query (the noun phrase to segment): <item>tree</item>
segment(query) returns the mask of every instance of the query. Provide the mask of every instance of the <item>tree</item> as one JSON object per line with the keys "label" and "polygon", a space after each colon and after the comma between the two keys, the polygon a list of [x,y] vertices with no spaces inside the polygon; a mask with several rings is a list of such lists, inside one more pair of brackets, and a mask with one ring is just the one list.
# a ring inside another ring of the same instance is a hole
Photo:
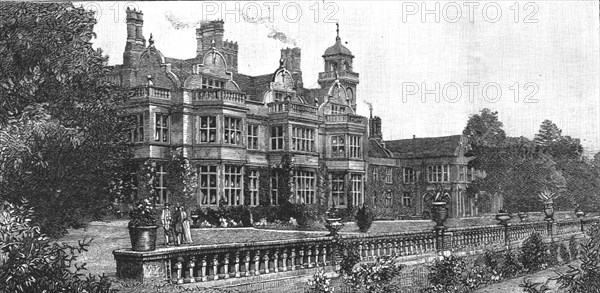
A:
{"label": "tree", "polygon": [[484,146],[497,146],[503,143],[506,135],[503,129],[503,123],[498,120],[498,112],[493,112],[487,108],[483,108],[479,114],[472,115],[469,119],[467,125],[463,131],[463,135],[467,136],[472,144]]}
{"label": "tree", "polygon": [[197,175],[190,163],[188,159],[184,157],[181,149],[178,149],[167,165],[166,169],[166,185],[171,195],[170,201],[178,204],[182,204],[188,208],[196,205],[197,201],[196,197],[197,183]]}
{"label": "tree", "polygon": [[126,94],[105,81],[109,70],[104,66],[106,59],[100,50],[93,49],[90,42],[94,36],[93,27],[96,23],[93,13],[66,3],[2,3],[0,8],[0,114],[0,195],[6,200],[15,201],[23,197],[27,198],[36,211],[34,219],[50,236],[58,236],[65,233],[68,226],[79,226],[93,217],[99,217],[112,200],[111,188],[123,170],[123,162],[128,153],[127,142],[130,123],[121,118],[120,106]]}
{"label": "tree", "polygon": [[539,132],[535,136],[534,140],[536,144],[547,149],[552,156],[557,159],[565,158],[572,159],[579,159],[583,153],[583,148],[579,139],[576,139],[569,136],[563,136],[560,128],[550,120],[544,120],[540,126]]}

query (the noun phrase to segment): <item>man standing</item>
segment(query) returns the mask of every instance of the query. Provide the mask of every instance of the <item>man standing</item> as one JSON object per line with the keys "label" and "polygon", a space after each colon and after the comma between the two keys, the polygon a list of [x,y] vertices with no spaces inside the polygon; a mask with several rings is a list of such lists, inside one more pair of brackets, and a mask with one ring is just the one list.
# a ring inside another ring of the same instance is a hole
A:
{"label": "man standing", "polygon": [[169,203],[165,203],[161,214],[161,222],[164,230],[165,244],[166,245],[170,245],[172,244],[171,240],[172,222],[172,218],[170,209],[170,205]]}

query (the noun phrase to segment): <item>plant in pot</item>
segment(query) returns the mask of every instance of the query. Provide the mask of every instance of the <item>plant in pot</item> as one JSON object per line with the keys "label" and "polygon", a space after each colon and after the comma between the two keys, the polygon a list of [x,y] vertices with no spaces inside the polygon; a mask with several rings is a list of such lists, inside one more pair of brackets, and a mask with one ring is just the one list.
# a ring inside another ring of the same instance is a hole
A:
{"label": "plant in pot", "polygon": [[129,213],[130,219],[128,226],[133,251],[151,251],[156,249],[156,237],[158,228],[155,210],[149,199],[145,199],[138,202]]}
{"label": "plant in pot", "polygon": [[522,222],[523,222],[527,219],[528,215],[526,212],[519,211],[518,214],[517,214],[521,221]]}
{"label": "plant in pot", "polygon": [[553,221],[554,219],[554,209],[553,204],[555,199],[559,197],[560,195],[559,193],[553,192],[546,188],[543,191],[538,194],[538,198],[543,202],[544,206],[545,220],[548,221]]}
{"label": "plant in pot", "polygon": [[512,218],[510,214],[506,209],[502,208],[500,209],[499,209],[497,214],[496,215],[496,220],[498,220],[500,225],[506,225],[508,221]]}
{"label": "plant in pot", "polygon": [[327,216],[325,226],[328,230],[330,232],[329,236],[335,236],[339,233],[337,232],[344,226],[341,222],[341,217],[338,216],[338,212],[334,205],[332,205],[332,206],[326,213]]}
{"label": "plant in pot", "polygon": [[440,229],[445,227],[444,224],[448,216],[447,209],[447,202],[444,200],[443,191],[440,185],[436,191],[435,196],[431,205],[431,212],[432,218],[436,223],[436,228]]}

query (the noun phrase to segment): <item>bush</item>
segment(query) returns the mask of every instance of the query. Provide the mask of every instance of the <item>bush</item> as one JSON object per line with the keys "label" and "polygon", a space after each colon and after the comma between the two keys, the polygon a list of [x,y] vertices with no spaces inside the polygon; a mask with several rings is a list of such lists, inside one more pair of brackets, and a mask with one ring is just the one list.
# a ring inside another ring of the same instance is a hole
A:
{"label": "bush", "polygon": [[334,290],[333,286],[331,284],[331,279],[326,276],[325,275],[324,270],[323,268],[319,268],[315,274],[313,276],[308,282],[308,292],[313,293],[324,293],[333,292]]}
{"label": "bush", "polygon": [[27,202],[23,200],[23,206],[15,205],[5,202],[0,205],[0,252],[0,283],[4,285],[0,288],[0,292],[74,292],[86,292],[93,293],[110,292],[110,283],[104,275],[99,277],[90,275],[84,278],[82,273],[85,269],[85,264],[81,265],[76,264],[78,254],[89,246],[90,241],[80,241],[76,247],[65,244],[52,243],[45,235],[40,233],[39,226],[30,226],[33,210],[27,206]]}
{"label": "bush", "polygon": [[561,243],[559,249],[560,247],[559,253],[560,251],[560,257],[564,263],[569,263],[571,262],[571,258],[568,250],[566,245],[563,243]]}
{"label": "bush", "polygon": [[571,236],[570,240],[569,241],[569,249],[571,257],[572,260],[577,259],[579,251],[579,245],[575,236]]}
{"label": "bush", "polygon": [[359,228],[360,232],[367,232],[371,226],[373,222],[374,218],[374,215],[372,211],[367,205],[364,205],[360,208],[359,208],[356,214],[356,223]]}
{"label": "bush", "polygon": [[546,255],[547,258],[546,263],[549,266],[555,266],[559,264],[558,257],[558,251],[559,247],[555,242],[551,242],[548,246],[548,252]]}
{"label": "bush", "polygon": [[367,292],[400,292],[400,287],[399,280],[393,280],[400,276],[401,271],[404,267],[404,265],[396,263],[396,257],[380,257],[374,262],[361,264],[358,267],[354,268],[350,274],[344,276],[344,282],[352,286],[354,290],[366,289]]}
{"label": "bush", "polygon": [[543,269],[547,266],[547,261],[548,259],[546,246],[543,242],[541,235],[538,233],[534,233],[524,241],[522,249],[521,257],[521,262],[525,270],[530,273],[532,272],[536,272]]}
{"label": "bush", "polygon": [[338,252],[341,257],[340,266],[340,270],[343,274],[350,275],[355,265],[360,262],[360,256],[359,251],[355,244],[345,241],[341,238],[339,238],[338,247]]}
{"label": "bush", "polygon": [[511,250],[507,250],[503,255],[502,259],[502,263],[500,269],[500,273],[503,278],[512,278],[517,276],[521,273],[523,269],[522,264],[518,260],[519,258],[517,254]]}
{"label": "bush", "polygon": [[557,282],[562,288],[566,288],[569,293],[581,292],[592,293],[600,292],[600,232],[600,224],[595,224],[588,232],[589,237],[584,244],[580,245],[579,259],[581,263],[578,267],[569,265],[569,269],[565,274],[558,273],[559,275]]}
{"label": "bush", "polygon": [[436,260],[433,264],[429,266],[429,273],[428,277],[431,287],[427,289],[423,290],[423,292],[460,292],[465,290],[465,279],[467,272],[465,261],[461,258],[451,255],[451,256]]}

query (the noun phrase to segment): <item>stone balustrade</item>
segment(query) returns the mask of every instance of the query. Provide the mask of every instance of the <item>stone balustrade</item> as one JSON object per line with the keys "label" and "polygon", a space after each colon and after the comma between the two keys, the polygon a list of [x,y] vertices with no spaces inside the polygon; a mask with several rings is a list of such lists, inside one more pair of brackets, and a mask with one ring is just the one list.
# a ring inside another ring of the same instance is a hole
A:
{"label": "stone balustrade", "polygon": [[291,102],[287,101],[281,102],[273,102],[268,104],[269,113],[291,113],[302,114],[317,115],[317,108],[313,106],[309,105]]}
{"label": "stone balustrade", "polygon": [[349,123],[347,122],[354,123],[363,124],[366,122],[364,117],[356,115],[350,114],[337,114],[335,115],[326,115],[325,118],[325,122],[328,123]]}
{"label": "stone balustrade", "polygon": [[[223,283],[232,284],[236,281],[250,283],[258,281],[263,277],[282,278],[296,276],[309,276],[318,266],[332,269],[339,260],[339,249],[333,237],[322,237],[249,243],[232,243],[216,245],[200,245],[162,248],[148,252],[136,252],[125,248],[113,252],[117,265],[117,278],[134,278],[142,281],[167,279],[174,283],[204,283],[207,287]],[[547,239],[563,238],[582,233],[581,226],[588,227],[600,221],[599,217],[583,221],[571,220],[556,222],[543,221],[509,224],[505,226],[497,225],[451,228],[433,231],[378,234],[354,233],[345,233],[341,234],[344,241],[350,243],[358,252],[362,261],[371,261],[378,257],[389,256],[409,257],[408,259],[422,259],[443,251],[462,252],[480,251],[491,246],[501,247],[516,246],[532,234],[537,232]]]}
{"label": "stone balustrade", "polygon": [[224,89],[203,89],[197,90],[192,91],[192,102],[196,102],[196,103],[200,102],[213,101],[225,101],[237,103],[244,104],[246,100],[246,96],[244,93],[226,90]]}
{"label": "stone balustrade", "polygon": [[135,98],[153,98],[170,100],[171,98],[171,94],[170,90],[153,86],[140,86],[132,88],[133,96]]}

